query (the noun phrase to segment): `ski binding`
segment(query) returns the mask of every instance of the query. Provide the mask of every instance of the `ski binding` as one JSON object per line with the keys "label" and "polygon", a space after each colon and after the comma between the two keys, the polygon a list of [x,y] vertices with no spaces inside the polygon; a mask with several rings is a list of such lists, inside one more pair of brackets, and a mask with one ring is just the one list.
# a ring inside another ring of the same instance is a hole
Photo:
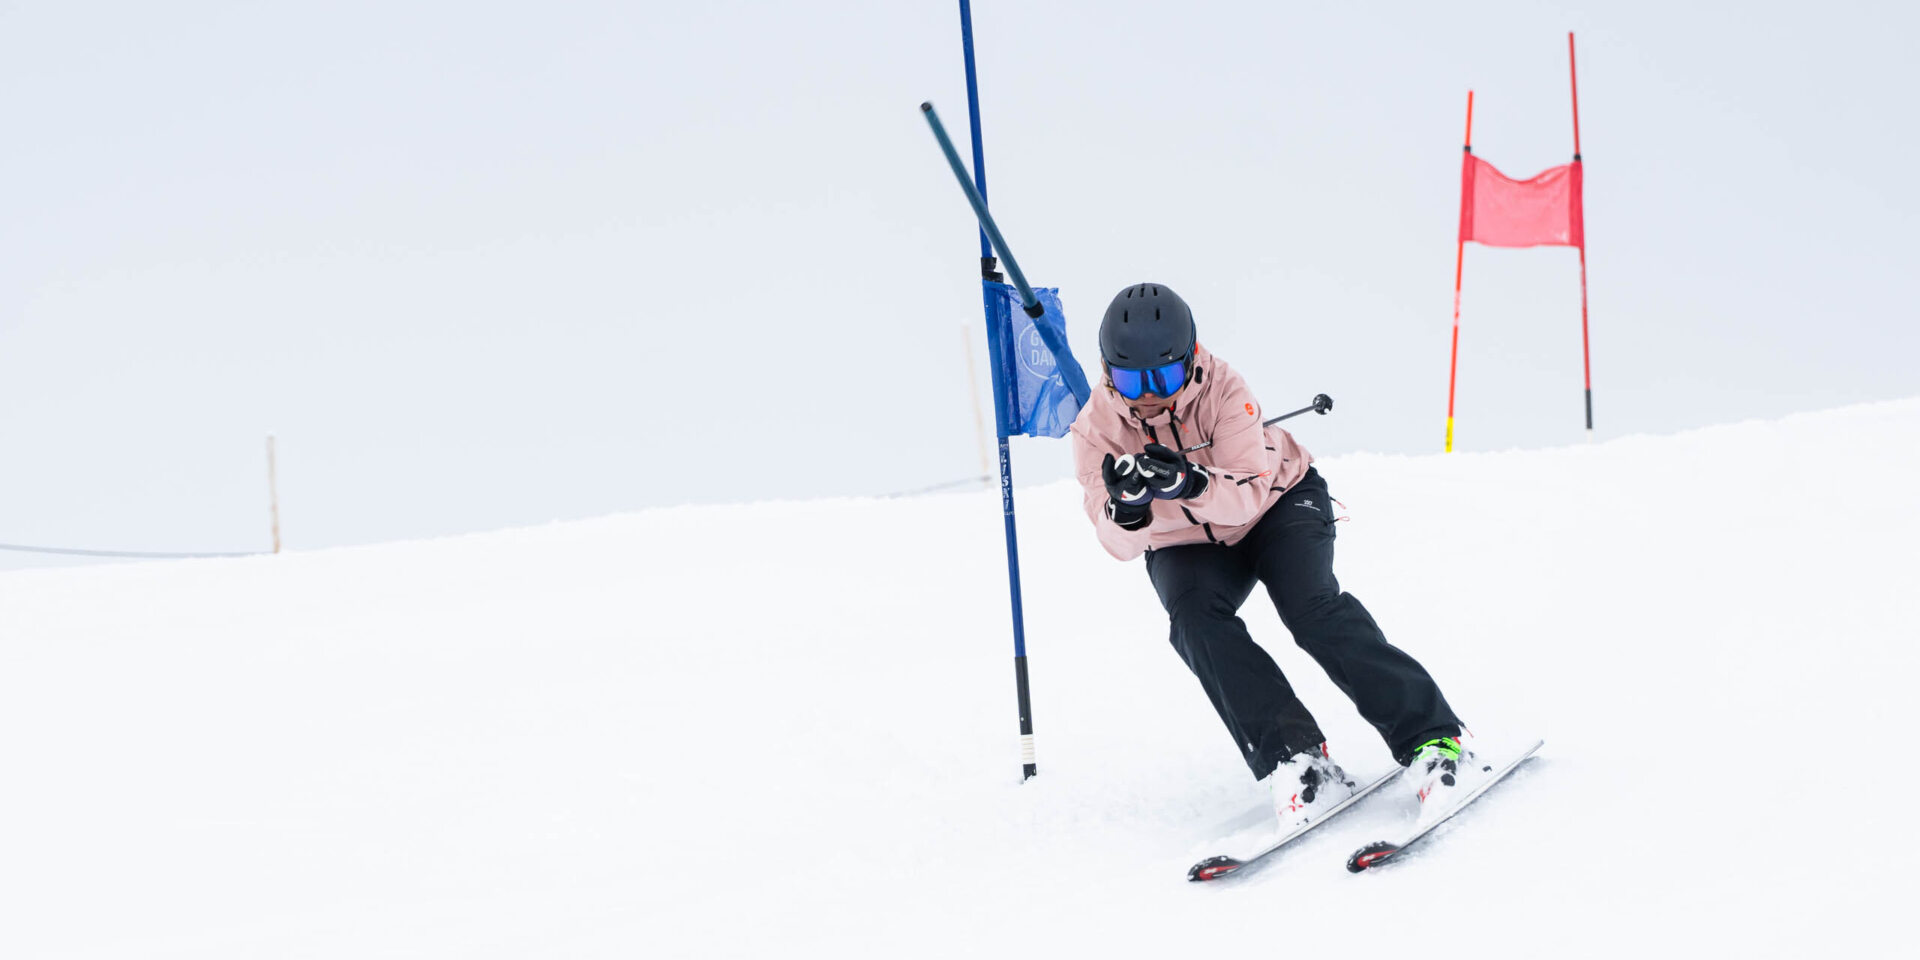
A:
{"label": "ski binding", "polygon": [[1391,862],[1404,850],[1431,834],[1433,830],[1456,815],[1534,756],[1544,744],[1544,740],[1537,740],[1516,758],[1489,776],[1458,802],[1452,809],[1401,841],[1379,841],[1365,845],[1351,855],[1347,862],[1347,870],[1357,873]]}

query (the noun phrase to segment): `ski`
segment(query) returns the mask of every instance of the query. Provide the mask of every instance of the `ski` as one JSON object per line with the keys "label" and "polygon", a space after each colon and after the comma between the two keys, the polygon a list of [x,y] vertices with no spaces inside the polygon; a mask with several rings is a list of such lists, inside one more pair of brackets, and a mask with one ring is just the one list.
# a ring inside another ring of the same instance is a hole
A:
{"label": "ski", "polygon": [[1450,819],[1512,773],[1533,756],[1545,743],[1538,739],[1534,744],[1499,770],[1493,773],[1458,802],[1452,809],[1401,841],[1379,841],[1365,845],[1353,853],[1347,861],[1347,870],[1356,873],[1394,861],[1400,853],[1431,834],[1433,830]]}
{"label": "ski", "polygon": [[1234,873],[1269,856],[1350,808],[1402,772],[1400,768],[1395,768],[1358,790],[1345,800],[1331,808],[1321,817],[1301,826],[1244,859],[1223,855],[1207,858],[1192,866],[1188,874],[1189,881],[1198,882],[1216,880]]}

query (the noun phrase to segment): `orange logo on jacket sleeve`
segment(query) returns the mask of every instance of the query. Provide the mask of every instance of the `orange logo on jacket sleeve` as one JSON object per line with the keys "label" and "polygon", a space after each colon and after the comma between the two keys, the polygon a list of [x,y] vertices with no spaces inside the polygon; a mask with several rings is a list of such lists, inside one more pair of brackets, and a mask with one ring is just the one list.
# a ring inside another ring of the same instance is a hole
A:
{"label": "orange logo on jacket sleeve", "polygon": [[1245,409],[1248,415],[1252,416],[1256,414],[1255,407],[1250,403],[1245,403]]}

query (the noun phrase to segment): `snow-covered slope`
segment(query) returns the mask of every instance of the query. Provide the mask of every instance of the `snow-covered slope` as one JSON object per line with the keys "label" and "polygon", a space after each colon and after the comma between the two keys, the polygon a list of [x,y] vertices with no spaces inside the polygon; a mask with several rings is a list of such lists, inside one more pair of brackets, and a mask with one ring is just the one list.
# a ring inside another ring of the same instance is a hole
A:
{"label": "snow-covered slope", "polygon": [[[1338,571],[1396,641],[1424,660],[1490,752],[1542,735],[1544,756],[1404,865],[1355,878],[1341,868],[1345,853],[1410,815],[1398,794],[1376,799],[1266,871],[1212,886],[1185,883],[1183,870],[1264,801],[1174,652],[1142,569],[1100,552],[1066,484],[1023,490],[1019,501],[1040,777],[1020,785],[997,494],[676,509],[454,539],[261,558],[0,573],[0,954],[9,957],[694,957],[736,955],[1142,956],[1176,949],[1251,955],[1586,956],[1834,954],[1907,941],[1913,772],[1920,399],[1587,447],[1446,457],[1348,457],[1319,464],[1346,510]],[[1336,756],[1360,775],[1384,771],[1387,752],[1256,598],[1243,612],[1321,717]]]}

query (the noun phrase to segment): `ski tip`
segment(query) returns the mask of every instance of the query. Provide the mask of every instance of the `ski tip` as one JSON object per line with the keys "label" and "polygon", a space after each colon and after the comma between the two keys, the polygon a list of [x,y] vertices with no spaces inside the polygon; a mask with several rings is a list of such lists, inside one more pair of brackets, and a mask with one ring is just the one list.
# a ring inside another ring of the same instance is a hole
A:
{"label": "ski tip", "polygon": [[1400,850],[1400,846],[1386,841],[1380,841],[1366,845],[1350,856],[1347,865],[1348,872],[1357,873],[1380,864],[1392,858]]}
{"label": "ski tip", "polygon": [[1246,864],[1229,856],[1214,856],[1196,864],[1189,870],[1189,880],[1195,882],[1208,881],[1220,878],[1235,872]]}

